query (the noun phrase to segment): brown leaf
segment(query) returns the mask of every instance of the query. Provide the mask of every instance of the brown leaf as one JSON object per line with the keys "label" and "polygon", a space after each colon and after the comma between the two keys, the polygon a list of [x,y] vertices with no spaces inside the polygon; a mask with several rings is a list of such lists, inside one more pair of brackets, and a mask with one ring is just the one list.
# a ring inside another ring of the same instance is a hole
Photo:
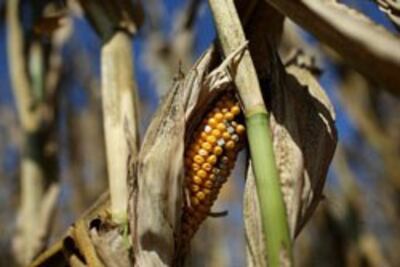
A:
{"label": "brown leaf", "polygon": [[[335,115],[331,103],[316,80],[308,70],[292,65],[285,70],[276,55],[272,68],[273,72],[271,85],[272,89],[270,119],[270,125],[273,137],[273,145],[284,201],[286,206],[291,237],[295,238],[312,214],[321,198],[325,178],[337,143],[336,130],[334,125]],[[249,256],[250,266],[264,266],[265,249],[263,239],[260,235],[262,228],[256,188],[251,170],[249,170],[245,189],[244,208],[244,216]]]}

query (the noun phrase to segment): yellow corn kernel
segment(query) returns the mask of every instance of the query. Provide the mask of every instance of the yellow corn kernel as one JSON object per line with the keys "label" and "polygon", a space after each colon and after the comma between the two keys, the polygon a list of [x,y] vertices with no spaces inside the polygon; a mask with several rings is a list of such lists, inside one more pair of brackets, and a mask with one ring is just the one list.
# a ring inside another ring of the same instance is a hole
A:
{"label": "yellow corn kernel", "polygon": [[235,116],[240,114],[241,110],[240,112],[240,108],[239,105],[235,105],[229,110],[234,114],[232,115],[236,115]]}
{"label": "yellow corn kernel", "polygon": [[222,137],[224,140],[229,140],[231,137],[232,136],[228,133],[230,132],[223,132]]}
{"label": "yellow corn kernel", "polygon": [[203,163],[201,167],[203,169],[207,171],[211,171],[212,170],[212,166],[208,161],[207,159],[207,162]]}
{"label": "yellow corn kernel", "polygon": [[204,192],[200,191],[196,193],[196,198],[201,201],[205,199],[206,195],[205,196]]}
{"label": "yellow corn kernel", "polygon": [[207,123],[210,127],[215,128],[216,127],[218,123],[216,119],[215,118],[211,118],[207,121],[209,122]]}
{"label": "yellow corn kernel", "polygon": [[206,139],[206,141],[212,145],[213,145],[217,142],[217,138],[216,137],[212,135],[208,135]]}
{"label": "yellow corn kernel", "polygon": [[217,138],[221,137],[221,133],[222,134],[220,130],[216,129],[213,129],[211,132],[212,135]]}
{"label": "yellow corn kernel", "polygon": [[200,135],[201,139],[206,141],[209,136],[206,132],[201,132]]}
{"label": "yellow corn kernel", "polygon": [[212,165],[216,163],[217,161],[218,160],[216,155],[210,155],[207,159],[207,163],[212,164]]}
{"label": "yellow corn kernel", "polygon": [[213,152],[216,156],[220,156],[223,152],[223,148],[219,147],[221,146],[216,146],[215,148],[214,146]]}
{"label": "yellow corn kernel", "polygon": [[200,165],[196,163],[192,163],[191,165],[191,169],[194,171],[196,171],[200,169]]}
{"label": "yellow corn kernel", "polygon": [[200,185],[202,184],[202,179],[201,178],[197,176],[193,176],[193,178],[191,179],[195,184]]}
{"label": "yellow corn kernel", "polygon": [[212,145],[210,143],[206,142],[202,143],[201,147],[207,151],[212,151]]}
{"label": "yellow corn kernel", "polygon": [[191,184],[193,185],[190,185],[190,188],[191,192],[197,192],[201,189],[200,188],[198,185],[194,184]]}
{"label": "yellow corn kernel", "polygon": [[197,155],[193,157],[193,161],[196,163],[201,164],[205,161],[204,157],[200,156],[201,155]]}
{"label": "yellow corn kernel", "polygon": [[224,115],[220,112],[216,113],[214,116],[215,120],[219,122],[223,121],[224,117]]}
{"label": "yellow corn kernel", "polygon": [[206,171],[202,169],[201,169],[197,171],[196,174],[198,177],[202,178],[206,178],[208,175]]}
{"label": "yellow corn kernel", "polygon": [[242,134],[245,132],[245,127],[243,125],[239,124],[240,125],[237,125],[235,130],[236,130],[237,133],[241,135]]}
{"label": "yellow corn kernel", "polygon": [[231,140],[230,140],[225,144],[225,148],[229,149],[229,150],[234,148],[235,146],[235,142]]}
{"label": "yellow corn kernel", "polygon": [[228,111],[228,113],[227,111],[224,115],[224,118],[229,121],[233,120],[234,118],[234,114],[233,113]]}
{"label": "yellow corn kernel", "polygon": [[216,128],[222,132],[224,132],[226,129],[226,127],[224,123],[218,123],[216,126]]}

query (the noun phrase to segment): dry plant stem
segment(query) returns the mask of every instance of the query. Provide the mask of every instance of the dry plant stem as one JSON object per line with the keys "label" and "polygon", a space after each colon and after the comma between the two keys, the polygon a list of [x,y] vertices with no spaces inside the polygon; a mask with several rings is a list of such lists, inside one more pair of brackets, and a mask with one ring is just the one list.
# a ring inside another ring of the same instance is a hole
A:
{"label": "dry plant stem", "polygon": [[101,57],[102,91],[103,113],[108,173],[111,203],[111,212],[113,221],[117,223],[123,223],[127,221],[129,164],[136,157],[138,149],[138,127],[137,118],[138,114],[136,102],[137,100],[137,89],[133,75],[133,69],[131,45],[131,36],[125,32],[119,31],[106,43],[102,46]]}
{"label": "dry plant stem", "polygon": [[38,128],[39,120],[38,110],[32,109],[33,104],[33,99],[32,92],[26,72],[23,46],[24,44],[22,30],[19,20],[19,0],[11,0],[7,2],[7,20],[8,30],[7,41],[9,60],[8,64],[10,65],[11,79],[20,120],[23,128],[27,131],[33,131]]}
{"label": "dry plant stem", "polygon": [[[17,105],[18,113],[24,138],[23,144],[23,153],[21,163],[21,209],[17,224],[18,232],[16,236],[14,244],[18,259],[21,264],[27,264],[44,245],[49,228],[50,219],[55,206],[55,202],[58,194],[58,185],[54,184],[46,191],[46,180],[43,162],[39,159],[43,149],[40,134],[40,124],[42,119],[40,115],[40,109],[35,106],[35,98],[33,94],[33,89],[41,91],[43,83],[41,66],[35,66],[34,69],[40,72],[32,72],[34,83],[32,88],[29,80],[24,55],[24,43],[22,29],[19,20],[19,0],[12,0],[7,2],[7,17],[8,35],[7,41],[10,71],[14,94]],[[40,58],[40,49],[33,49],[34,58],[39,59],[35,56],[39,52]],[[33,64],[41,64],[40,60],[34,60]]]}
{"label": "dry plant stem", "polygon": [[265,0],[270,4],[302,27],[313,34],[323,42],[327,44],[356,69],[371,79],[384,86],[393,94],[400,96],[400,58],[400,50],[399,39],[384,29],[378,26],[372,21],[341,4],[339,4],[334,1],[326,1],[304,0],[300,1],[282,0]]}
{"label": "dry plant stem", "polygon": [[[261,90],[253,63],[248,50],[246,50],[241,60],[238,64],[234,80],[240,95],[244,109],[246,120],[250,150],[256,181],[258,195],[261,207],[263,229],[266,239],[268,255],[267,261],[270,266],[282,266],[284,263],[292,261],[292,251],[288,225],[285,208],[280,187],[278,174],[273,151],[271,133],[268,127],[268,116],[263,99],[261,94]],[[226,56],[232,53],[237,47],[246,42],[244,34],[233,0],[209,0],[210,5],[216,24],[219,39]]]}

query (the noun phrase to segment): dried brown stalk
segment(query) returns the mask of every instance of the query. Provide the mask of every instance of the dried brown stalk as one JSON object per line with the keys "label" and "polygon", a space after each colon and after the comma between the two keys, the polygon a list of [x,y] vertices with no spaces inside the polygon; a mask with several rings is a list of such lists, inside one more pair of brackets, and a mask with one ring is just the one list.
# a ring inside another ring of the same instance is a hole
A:
{"label": "dried brown stalk", "polygon": [[27,264],[45,245],[48,237],[59,189],[56,174],[56,159],[54,139],[55,100],[52,96],[45,94],[43,78],[42,48],[39,43],[31,44],[30,56],[31,68],[31,77],[28,76],[26,62],[24,56],[24,42],[22,30],[19,19],[19,0],[14,0],[7,3],[7,14],[8,36],[7,41],[11,79],[17,105],[19,117],[23,134],[23,149],[21,167],[21,208],[17,224],[17,234],[14,241],[14,247],[17,259],[22,264]]}
{"label": "dried brown stalk", "polygon": [[109,182],[111,199],[111,211],[113,220],[118,223],[127,222],[128,194],[128,181],[133,178],[129,176],[129,166],[134,162],[138,152],[138,125],[137,88],[133,74],[134,70],[132,61],[131,38],[127,33],[121,31],[116,33],[107,43],[103,45],[101,59],[102,63],[102,94],[104,123],[106,150]]}

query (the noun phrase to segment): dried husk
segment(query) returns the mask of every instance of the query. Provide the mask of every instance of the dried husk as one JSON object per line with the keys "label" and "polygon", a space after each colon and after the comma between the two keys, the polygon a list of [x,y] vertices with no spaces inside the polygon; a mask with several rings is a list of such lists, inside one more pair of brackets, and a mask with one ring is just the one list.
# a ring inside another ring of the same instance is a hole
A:
{"label": "dried husk", "polygon": [[[291,65],[284,69],[277,56],[274,56],[272,70],[270,114],[270,126],[272,131],[274,152],[279,174],[282,191],[287,211],[289,226],[292,240],[296,237],[315,209],[321,197],[327,171],[335,150],[337,139],[335,125],[335,115],[332,105],[323,90],[309,70],[301,68],[295,65]],[[253,173],[249,164],[244,196],[244,217],[247,246],[248,266],[266,266],[266,251],[260,214],[260,210]]]}
{"label": "dried husk", "polygon": [[177,77],[172,87],[163,100],[150,125],[145,136],[139,155],[137,170],[137,179],[132,193],[131,224],[135,262],[135,266],[170,266],[174,260],[174,256],[179,255],[176,235],[179,231],[182,205],[184,194],[183,190],[184,154],[185,142],[202,117],[203,113],[207,111],[208,105],[220,91],[232,84],[226,72],[228,65],[234,61],[234,56],[243,51],[244,46],[239,48],[237,52],[211,73],[209,71],[217,60],[217,55],[213,47],[207,50],[185,77]]}

